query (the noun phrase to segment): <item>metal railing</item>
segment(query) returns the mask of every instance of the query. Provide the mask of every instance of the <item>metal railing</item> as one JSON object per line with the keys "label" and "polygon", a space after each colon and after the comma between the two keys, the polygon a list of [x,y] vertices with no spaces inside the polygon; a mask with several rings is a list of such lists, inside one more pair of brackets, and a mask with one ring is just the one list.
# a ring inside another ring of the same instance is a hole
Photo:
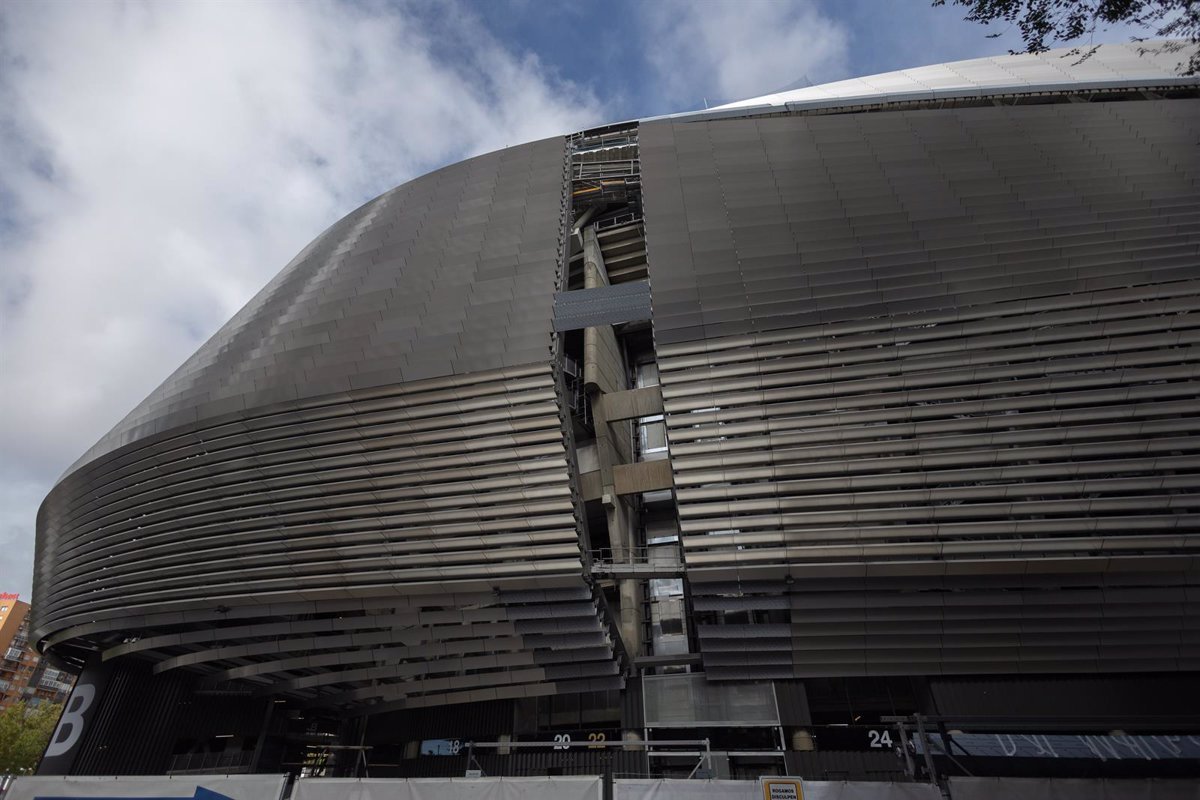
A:
{"label": "metal railing", "polygon": [[253,752],[245,751],[234,751],[236,752],[182,754],[173,756],[168,772],[170,774],[178,774],[195,773],[216,771],[227,772],[235,770],[249,770],[253,759]]}
{"label": "metal railing", "polygon": [[593,574],[617,576],[658,577],[679,577],[685,575],[685,568],[677,553],[661,548],[634,547],[636,548],[602,548],[590,551],[591,557],[591,570]]}
{"label": "metal railing", "polygon": [[635,146],[639,143],[638,128],[634,127],[627,128],[600,134],[594,134],[588,135],[582,132],[572,135],[569,139],[569,148],[575,152],[584,152],[615,147]]}
{"label": "metal railing", "polygon": [[572,414],[584,427],[591,429],[594,423],[591,405],[587,397],[583,376],[572,371],[570,363],[564,371],[564,387],[568,406]]}
{"label": "metal railing", "polygon": [[642,222],[643,218],[641,212],[630,211],[610,217],[601,219],[592,224],[597,231],[607,230],[611,228],[617,228]]}
{"label": "metal railing", "polygon": [[640,172],[640,161],[635,159],[624,159],[626,160],[583,162],[572,163],[572,180],[587,180],[607,178],[639,176]]}
{"label": "metal railing", "polygon": [[73,686],[73,682],[64,681],[44,678],[39,683],[39,687],[45,689],[58,692],[69,692]]}
{"label": "metal railing", "polygon": [[[474,756],[475,748],[486,748],[504,752],[511,749],[528,748],[566,750],[574,748],[585,749],[615,748],[645,752],[649,755],[668,755],[697,757],[697,763],[688,776],[689,780],[698,776],[707,778],[712,776],[712,753],[710,740],[706,738],[694,740],[640,740],[608,741],[584,741],[556,740],[521,742],[504,741],[466,742],[468,768],[473,767],[479,771],[479,777],[483,777],[482,767]],[[694,747],[694,750],[678,750],[679,747]]]}

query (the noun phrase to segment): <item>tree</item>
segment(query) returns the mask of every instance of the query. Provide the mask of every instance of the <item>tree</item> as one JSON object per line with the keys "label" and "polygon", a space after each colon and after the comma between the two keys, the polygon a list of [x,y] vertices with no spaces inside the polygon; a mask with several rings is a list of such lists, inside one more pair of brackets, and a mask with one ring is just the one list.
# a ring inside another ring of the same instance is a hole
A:
{"label": "tree", "polygon": [[[983,23],[1004,22],[1018,27],[1027,53],[1042,53],[1055,45],[1084,42],[1078,51],[1085,59],[1095,47],[1086,42],[1098,28],[1119,23],[1131,24],[1145,29],[1155,37],[1175,40],[1160,47],[1169,53],[1189,49],[1186,62],[1181,62],[1181,75],[1194,75],[1200,72],[1200,50],[1195,47],[1200,41],[1200,0],[950,0],[951,4],[969,9],[966,20]],[[947,5],[947,0],[933,0],[933,6]],[[1134,37],[1134,41],[1145,41],[1146,37]]]}
{"label": "tree", "polygon": [[35,770],[55,728],[63,709],[63,705],[43,702],[31,708],[24,703],[16,703],[0,712],[0,774],[28,774]]}

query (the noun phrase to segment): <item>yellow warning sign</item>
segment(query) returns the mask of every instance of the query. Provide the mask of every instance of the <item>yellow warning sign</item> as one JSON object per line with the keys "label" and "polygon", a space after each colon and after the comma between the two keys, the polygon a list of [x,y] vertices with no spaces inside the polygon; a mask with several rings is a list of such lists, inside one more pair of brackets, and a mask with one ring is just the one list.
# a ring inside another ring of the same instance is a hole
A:
{"label": "yellow warning sign", "polygon": [[801,780],[796,778],[762,778],[763,800],[803,800],[804,794]]}

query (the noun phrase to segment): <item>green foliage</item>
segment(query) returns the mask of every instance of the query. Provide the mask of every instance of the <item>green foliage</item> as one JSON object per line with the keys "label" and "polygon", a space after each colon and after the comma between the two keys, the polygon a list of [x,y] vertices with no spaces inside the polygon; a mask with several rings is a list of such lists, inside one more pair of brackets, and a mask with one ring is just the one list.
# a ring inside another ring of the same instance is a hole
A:
{"label": "green foliage", "polygon": [[28,774],[35,770],[55,728],[63,709],[63,705],[43,702],[31,709],[23,703],[17,703],[0,712],[0,774]]}
{"label": "green foliage", "polygon": [[[1200,43],[1200,3],[1195,0],[932,0],[935,6],[950,4],[968,9],[966,20],[985,24],[999,22],[1018,27],[1028,53],[1042,52],[1056,45],[1080,42],[1079,52],[1083,59],[1090,55],[1092,34],[1108,25],[1129,24],[1142,28],[1156,37],[1176,40],[1170,44],[1157,46],[1145,45],[1146,49],[1162,49],[1169,52],[1191,51],[1180,65],[1182,75],[1193,75],[1200,72],[1200,50],[1193,47]],[[1144,41],[1144,37],[1134,37],[1134,41]]]}

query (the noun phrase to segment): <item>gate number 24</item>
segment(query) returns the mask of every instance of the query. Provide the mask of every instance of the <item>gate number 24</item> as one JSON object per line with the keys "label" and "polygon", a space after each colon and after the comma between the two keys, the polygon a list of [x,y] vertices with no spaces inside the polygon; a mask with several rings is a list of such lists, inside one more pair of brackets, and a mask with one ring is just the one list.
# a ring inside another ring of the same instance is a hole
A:
{"label": "gate number 24", "polygon": [[892,739],[888,730],[873,730],[868,730],[869,744],[870,748],[891,748],[893,744]]}

